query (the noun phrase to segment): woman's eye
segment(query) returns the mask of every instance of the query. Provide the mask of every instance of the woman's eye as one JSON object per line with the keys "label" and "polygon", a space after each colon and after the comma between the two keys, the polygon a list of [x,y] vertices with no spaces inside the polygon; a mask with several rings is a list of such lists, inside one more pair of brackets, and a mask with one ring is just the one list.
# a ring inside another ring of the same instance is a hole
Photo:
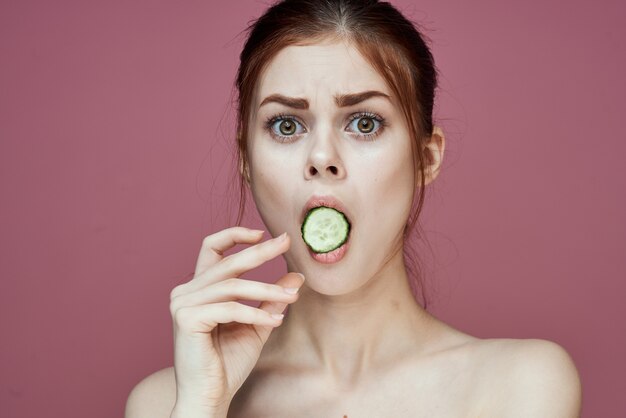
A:
{"label": "woman's eye", "polygon": [[374,120],[370,118],[365,117],[363,118],[357,119],[357,127],[360,132],[366,133],[370,133],[374,130],[375,126],[375,122]]}
{"label": "woman's eye", "polygon": [[356,117],[351,121],[349,125],[352,131],[358,133],[369,135],[373,135],[373,132],[380,130],[381,125],[381,121],[376,118],[372,116],[365,116],[361,115]]}
{"label": "woman's eye", "polygon": [[302,132],[302,130],[298,131],[298,125],[300,125],[295,119],[287,118],[281,118],[275,120],[271,125],[272,132],[275,136],[282,137],[286,137],[295,135]]}

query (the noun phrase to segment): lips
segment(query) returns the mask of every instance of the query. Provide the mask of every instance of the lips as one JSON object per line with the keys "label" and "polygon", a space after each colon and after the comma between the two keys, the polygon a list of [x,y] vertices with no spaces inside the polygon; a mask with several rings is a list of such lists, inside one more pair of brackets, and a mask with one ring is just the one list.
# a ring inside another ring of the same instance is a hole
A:
{"label": "lips", "polygon": [[306,203],[300,217],[300,224],[302,225],[306,216],[311,209],[323,206],[335,209],[344,214],[348,222],[348,238],[339,248],[327,253],[317,253],[311,250],[311,248],[307,246],[310,255],[318,262],[324,264],[331,264],[339,262],[346,254],[348,250],[350,242],[350,238],[352,230],[352,215],[348,211],[341,201],[334,197],[329,195],[313,195]]}
{"label": "lips", "polygon": [[300,224],[302,224],[309,210],[316,207],[323,206],[333,208],[343,213],[351,224],[353,217],[340,200],[332,196],[328,195],[322,196],[314,195],[307,201],[304,207],[300,217]]}

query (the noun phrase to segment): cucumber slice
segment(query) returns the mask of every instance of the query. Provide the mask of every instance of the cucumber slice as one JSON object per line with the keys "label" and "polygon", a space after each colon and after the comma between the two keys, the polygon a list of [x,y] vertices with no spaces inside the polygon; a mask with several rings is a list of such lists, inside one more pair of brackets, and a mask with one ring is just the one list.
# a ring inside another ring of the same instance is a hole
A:
{"label": "cucumber slice", "polygon": [[305,242],[313,252],[320,253],[324,253],[332,251],[338,248],[346,242],[350,229],[350,224],[344,214],[336,209],[323,206],[312,209],[308,212],[301,227],[302,237]]}

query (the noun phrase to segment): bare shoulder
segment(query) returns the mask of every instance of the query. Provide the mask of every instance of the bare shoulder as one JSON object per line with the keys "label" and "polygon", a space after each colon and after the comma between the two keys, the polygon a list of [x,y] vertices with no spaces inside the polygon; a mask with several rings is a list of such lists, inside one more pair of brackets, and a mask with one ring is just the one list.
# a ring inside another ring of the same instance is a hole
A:
{"label": "bare shoulder", "polygon": [[125,418],[169,418],[176,400],[176,387],[175,376],[173,367],[169,367],[160,370],[149,375],[142,380],[132,389],[127,400],[125,411]]}
{"label": "bare shoulder", "polygon": [[481,393],[483,412],[481,416],[534,417],[576,418],[580,416],[582,386],[578,372],[571,355],[560,345],[552,341],[540,339],[485,339],[474,342],[475,353],[481,368]]}

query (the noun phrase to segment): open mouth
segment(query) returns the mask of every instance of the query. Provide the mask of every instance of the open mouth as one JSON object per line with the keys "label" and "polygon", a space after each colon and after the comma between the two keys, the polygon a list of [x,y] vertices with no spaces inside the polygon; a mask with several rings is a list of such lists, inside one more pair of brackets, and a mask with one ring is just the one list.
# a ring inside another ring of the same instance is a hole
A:
{"label": "open mouth", "polygon": [[311,256],[317,261],[323,263],[333,263],[338,261],[343,258],[349,246],[349,241],[351,225],[346,215],[341,210],[329,206],[321,205],[310,208],[306,213],[302,222],[301,231],[302,238],[306,245]]}

